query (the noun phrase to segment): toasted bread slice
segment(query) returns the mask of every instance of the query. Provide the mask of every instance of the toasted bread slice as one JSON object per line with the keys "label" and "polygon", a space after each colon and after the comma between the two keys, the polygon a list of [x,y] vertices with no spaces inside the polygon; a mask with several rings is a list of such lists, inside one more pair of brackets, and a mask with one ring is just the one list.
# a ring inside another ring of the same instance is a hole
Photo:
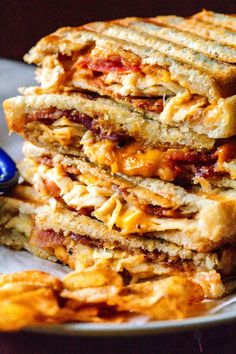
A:
{"label": "toasted bread slice", "polygon": [[[201,70],[221,81],[234,79],[236,72],[234,65],[229,64],[228,62],[234,63],[236,50],[213,42],[206,39],[202,39],[186,31],[182,32],[182,25],[175,23],[181,20],[181,17],[169,16],[143,20],[136,18],[130,18],[106,22],[96,22],[83,26],[86,28],[112,37],[116,37],[155,49],[170,57],[187,64],[191,65],[197,69]],[[190,20],[183,19],[184,23],[189,23]],[[159,24],[170,25],[170,27],[164,27]],[[213,52],[213,46],[217,53]],[[230,41],[230,46],[233,44]]]}
{"label": "toasted bread slice", "polygon": [[[213,73],[217,66],[217,60],[219,65],[224,65],[223,63],[235,63],[235,52],[236,50],[232,44],[221,44],[220,41],[204,38],[191,30],[187,30],[187,24],[184,29],[181,25],[180,18],[173,16],[159,16],[148,20],[151,22],[141,23],[134,23],[133,27],[141,29],[143,25],[143,31],[158,37],[174,43],[175,45],[179,45],[190,49],[197,53],[197,52],[201,53],[198,59],[196,58],[198,64],[198,60],[202,61],[203,67],[207,68],[209,65],[209,72]],[[227,73],[229,74],[231,70],[229,65],[225,65],[223,75],[227,78]],[[204,64],[204,57],[206,61],[206,64]],[[234,73],[232,77],[233,79]]]}
{"label": "toasted bread slice", "polygon": [[174,16],[169,16],[165,18],[161,17],[161,18],[157,17],[156,20],[160,19],[160,23],[162,22],[170,27],[181,30],[187,32],[192,33],[201,37],[204,39],[209,40],[216,41],[221,44],[230,46],[236,49],[236,32],[225,28],[221,26],[219,27],[213,25],[208,23],[199,21],[195,16],[186,19],[182,17]]}

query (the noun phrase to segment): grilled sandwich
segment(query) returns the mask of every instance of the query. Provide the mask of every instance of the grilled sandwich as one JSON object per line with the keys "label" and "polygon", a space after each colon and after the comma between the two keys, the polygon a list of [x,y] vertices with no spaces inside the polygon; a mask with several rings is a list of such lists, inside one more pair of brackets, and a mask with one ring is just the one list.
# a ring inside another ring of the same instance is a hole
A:
{"label": "grilled sandwich", "polygon": [[[223,111],[231,116],[230,120],[234,121],[235,113],[236,61],[235,32],[228,30],[225,35],[228,40],[221,43],[221,36],[215,39],[197,34],[178,24],[177,18],[172,16],[159,17],[143,19],[131,18],[106,22],[97,22],[75,28],[63,28],[44,38],[25,56],[25,60],[30,63],[36,63],[39,67],[38,78],[42,87],[50,91],[81,90],[88,90],[97,92],[102,95],[109,95],[117,99],[146,98],[164,97],[168,99],[168,107],[164,109],[160,119],[164,123],[175,125],[184,121],[187,126],[193,124],[197,131],[209,119],[202,109],[207,107],[212,118],[211,123],[219,119],[221,125],[215,133],[210,125],[208,133],[217,138],[222,138],[236,134],[233,127],[226,132],[223,126],[225,122],[220,116],[218,105],[224,106]],[[190,122],[198,119],[200,114],[202,122]],[[203,29],[205,24],[195,19]],[[184,104],[184,112],[177,112]],[[232,16],[226,16],[231,21],[236,21]],[[217,34],[218,27],[214,27]],[[183,19],[185,23],[189,21]]]}
{"label": "grilled sandwich", "polygon": [[8,196],[0,197],[0,243],[19,249],[24,248],[44,258],[60,262],[76,269],[98,264],[108,265],[123,275],[127,282],[179,274],[192,278],[202,285],[206,297],[220,297],[229,290],[227,278],[235,275],[236,267],[236,60],[236,17],[203,11],[191,17],[161,16],[149,18],[128,18],[104,22],[95,22],[76,28],[62,28],[39,41],[25,57],[26,62],[36,64],[39,87],[21,88],[21,95],[4,101],[4,109],[9,130],[23,136],[28,141],[23,148],[25,158],[17,165],[25,182],[14,189]]}

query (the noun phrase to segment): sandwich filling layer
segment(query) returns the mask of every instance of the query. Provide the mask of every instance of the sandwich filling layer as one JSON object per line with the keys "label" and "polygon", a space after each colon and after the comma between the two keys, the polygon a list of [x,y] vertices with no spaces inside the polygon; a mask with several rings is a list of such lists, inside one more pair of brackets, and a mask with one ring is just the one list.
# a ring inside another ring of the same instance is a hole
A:
{"label": "sandwich filling layer", "polygon": [[164,146],[155,148],[149,148],[141,143],[131,136],[121,130],[115,131],[111,130],[107,127],[101,127],[97,121],[88,115],[75,110],[64,111],[57,109],[45,110],[34,111],[27,114],[25,120],[25,130],[33,131],[37,131],[37,123],[47,127],[46,132],[52,127],[51,134],[48,132],[50,140],[52,133],[59,144],[75,148],[76,144],[80,147],[84,154],[92,161],[103,167],[109,167],[112,173],[121,173],[129,176],[158,177],[166,181],[173,181],[181,183],[187,183],[204,178],[228,176],[233,179],[236,177],[235,165],[236,149],[235,139],[226,140],[220,143],[213,150],[206,152],[203,151],[199,152],[186,147],[173,148]]}

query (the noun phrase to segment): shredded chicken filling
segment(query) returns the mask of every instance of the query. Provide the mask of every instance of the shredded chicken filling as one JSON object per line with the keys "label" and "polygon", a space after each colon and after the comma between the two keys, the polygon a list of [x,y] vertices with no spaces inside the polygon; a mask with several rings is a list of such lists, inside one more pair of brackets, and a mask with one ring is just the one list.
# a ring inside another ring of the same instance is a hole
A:
{"label": "shredded chicken filling", "polygon": [[[50,159],[43,158],[41,164],[35,166],[35,170],[33,179],[33,183],[38,190],[57,199],[62,200],[68,207],[79,212],[80,214],[93,217],[107,225],[109,229],[119,229],[122,234],[138,233],[140,234],[148,232],[158,231],[163,223],[162,219],[167,218],[174,221],[172,228],[175,228],[175,220],[190,218],[195,214],[179,209],[166,209],[159,206],[143,205],[137,201],[133,198],[131,203],[128,197],[125,201],[124,191],[119,192],[117,187],[107,183],[104,183],[94,176],[81,174],[77,170],[77,174],[73,175],[67,173],[63,167],[59,164],[54,167],[50,167]],[[76,172],[72,168],[72,172]]]}

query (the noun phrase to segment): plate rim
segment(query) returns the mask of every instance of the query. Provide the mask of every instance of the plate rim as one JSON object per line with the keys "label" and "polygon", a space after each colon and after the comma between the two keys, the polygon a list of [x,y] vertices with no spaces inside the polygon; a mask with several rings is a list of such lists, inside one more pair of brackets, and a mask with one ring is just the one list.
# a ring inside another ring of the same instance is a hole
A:
{"label": "plate rim", "polygon": [[90,323],[77,323],[55,324],[46,324],[34,326],[30,326],[24,329],[24,331],[39,334],[71,336],[103,337],[107,336],[120,337],[124,337],[142,335],[142,336],[149,335],[157,335],[167,333],[171,333],[184,331],[195,330],[206,327],[213,327],[236,321],[236,309],[235,311],[219,314],[202,316],[178,320],[153,321],[144,324],[126,323],[119,324],[109,323],[98,324]]}

